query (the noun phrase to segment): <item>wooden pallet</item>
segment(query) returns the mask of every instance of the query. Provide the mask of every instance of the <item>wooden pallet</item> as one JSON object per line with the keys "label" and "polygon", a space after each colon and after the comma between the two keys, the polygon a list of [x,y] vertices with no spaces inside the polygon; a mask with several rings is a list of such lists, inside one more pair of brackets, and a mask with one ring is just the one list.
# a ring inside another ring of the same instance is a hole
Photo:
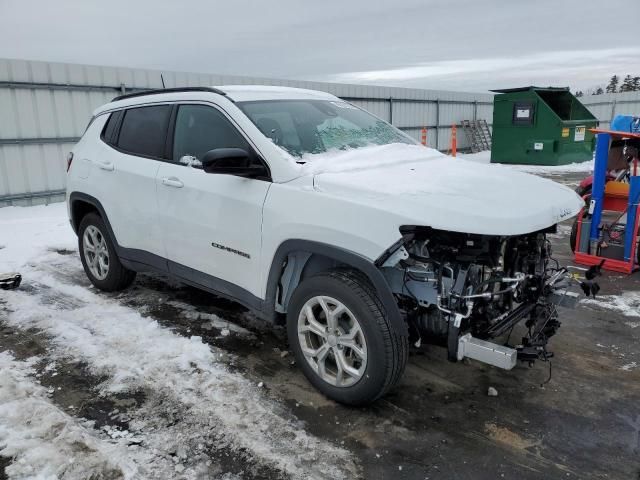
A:
{"label": "wooden pallet", "polygon": [[478,120],[462,120],[462,126],[469,143],[472,153],[476,153],[482,151],[491,150],[491,132],[486,120],[482,119]]}

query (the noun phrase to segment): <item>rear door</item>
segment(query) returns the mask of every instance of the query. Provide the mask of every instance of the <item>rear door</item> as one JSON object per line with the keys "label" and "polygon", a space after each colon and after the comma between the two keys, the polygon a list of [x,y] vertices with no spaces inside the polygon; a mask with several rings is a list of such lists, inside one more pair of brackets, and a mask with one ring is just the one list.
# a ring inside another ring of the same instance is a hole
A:
{"label": "rear door", "polygon": [[174,118],[173,144],[169,146],[173,162],[161,164],[157,173],[158,212],[170,271],[205,286],[240,299],[247,292],[257,297],[259,293],[259,266],[261,246],[262,209],[271,182],[267,179],[251,179],[230,175],[205,173],[198,165],[198,160],[210,149],[235,147],[245,149],[257,163],[262,161],[237,127],[225,113],[211,105],[199,104],[187,104],[179,106]]}
{"label": "rear door", "polygon": [[[156,177],[158,169],[164,158],[165,147],[172,105],[165,104],[130,108],[119,112],[113,113],[104,128],[102,138],[106,148],[95,162],[98,178],[92,179],[92,183],[101,191],[99,198],[104,207],[117,240],[120,246],[138,251],[133,253],[138,260],[146,258],[145,263],[163,265],[164,248],[160,229],[157,220]],[[154,260],[145,253],[149,253],[159,256]]]}

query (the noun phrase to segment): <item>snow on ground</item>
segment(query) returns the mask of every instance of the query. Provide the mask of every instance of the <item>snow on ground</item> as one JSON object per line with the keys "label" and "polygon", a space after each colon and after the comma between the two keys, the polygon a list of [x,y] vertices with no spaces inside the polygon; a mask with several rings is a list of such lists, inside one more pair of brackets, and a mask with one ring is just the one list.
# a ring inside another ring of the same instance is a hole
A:
{"label": "snow on ground", "polygon": [[630,371],[633,369],[637,368],[638,366],[637,362],[631,362],[631,363],[624,365],[621,368],[620,366],[621,370],[626,371]]}
{"label": "snow on ground", "polygon": [[245,328],[221,318],[217,315],[198,311],[196,307],[187,303],[175,300],[171,300],[166,303],[181,310],[183,317],[196,322],[208,321],[212,327],[219,329],[223,332],[233,332],[245,336],[250,336],[254,334]]}
{"label": "snow on ground", "polygon": [[137,467],[127,458],[124,446],[117,442],[108,442],[101,439],[90,422],[82,422],[70,416],[53,404],[47,397],[47,390],[33,380],[35,358],[26,362],[16,361],[6,352],[0,352],[0,455],[15,459],[4,472],[11,478],[33,478],[46,479],[69,478],[85,479],[90,478],[118,478],[121,474],[126,478],[136,478]]}
{"label": "snow on ground", "polygon": [[[182,337],[135,310],[122,305],[114,298],[65,280],[58,273],[65,270],[82,271],[77,255],[59,255],[55,249],[75,249],[76,239],[68,223],[64,204],[26,208],[12,207],[0,209],[0,270],[19,270],[23,277],[23,287],[14,291],[3,291],[0,296],[6,314],[4,320],[6,324],[18,329],[36,329],[46,333],[54,346],[48,355],[85,362],[92,374],[106,378],[101,386],[102,393],[146,391],[153,398],[165,398],[166,402],[180,409],[184,425],[164,432],[146,433],[153,411],[146,412],[138,422],[138,433],[155,453],[159,461],[166,460],[179,442],[189,445],[208,442],[221,449],[246,452],[258,461],[281,470],[294,478],[351,478],[357,470],[349,453],[342,448],[308,434],[287,408],[268,397],[266,392],[240,373],[231,371],[221,359],[224,353],[202,342],[200,337]],[[42,424],[38,436],[51,442],[51,450],[42,450],[43,458],[51,454],[51,463],[55,463],[54,450],[63,451],[64,445],[55,434],[57,426]],[[0,419],[0,428],[11,430],[26,419],[17,415],[18,404],[6,404],[6,412]],[[197,461],[186,458],[186,464],[175,471],[185,478],[194,477],[203,467]],[[90,469],[97,460],[92,457],[76,457],[77,468]],[[5,448],[19,448],[19,437],[8,436]],[[0,369],[5,376],[9,367],[6,362]],[[87,478],[81,475],[71,475],[67,478]],[[5,418],[15,418],[10,424]]]}
{"label": "snow on ground", "polygon": [[[640,292],[632,291],[626,291],[619,295],[603,295],[596,298],[587,298],[582,300],[581,303],[611,310],[621,313],[626,316],[631,317],[640,317]],[[640,325],[639,323],[633,322],[627,322],[627,325],[634,328]]]}
{"label": "snow on ground", "polygon": [[52,249],[77,249],[77,240],[70,226],[67,215],[65,203],[55,203],[50,205],[42,205],[30,207],[8,207],[0,208],[0,246],[5,247],[0,249],[0,272],[5,272],[17,270],[31,258],[42,251]]}
{"label": "snow on ground", "polygon": [[[499,164],[505,167],[529,173],[533,173],[542,175],[547,174],[580,173],[584,172],[586,174],[592,172],[594,167],[594,161],[590,160],[585,162],[554,166],[534,165],[521,165]],[[459,157],[472,162],[488,164],[490,163],[491,151],[483,151],[472,154],[458,154]]]}

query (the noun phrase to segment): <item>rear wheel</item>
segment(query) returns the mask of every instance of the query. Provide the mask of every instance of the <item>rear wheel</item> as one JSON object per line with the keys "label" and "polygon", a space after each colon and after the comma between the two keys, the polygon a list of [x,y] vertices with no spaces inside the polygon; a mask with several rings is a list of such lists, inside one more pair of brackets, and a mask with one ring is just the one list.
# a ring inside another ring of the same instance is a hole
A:
{"label": "rear wheel", "polygon": [[576,193],[582,197],[584,197],[586,195],[590,195],[592,190],[592,185],[588,185],[584,187],[580,187],[580,186],[575,189]]}
{"label": "rear wheel", "polygon": [[576,249],[577,236],[578,224],[578,219],[576,218],[573,223],[571,230],[570,237],[570,245],[571,251],[575,253]]}
{"label": "rear wheel", "polygon": [[296,289],[290,301],[287,316],[287,325],[289,342],[299,365],[310,382],[325,395],[339,402],[352,405],[368,404],[383,395],[398,381],[405,367],[407,356],[407,338],[397,334],[387,318],[374,290],[361,276],[349,271],[335,271],[320,274],[303,281]]}
{"label": "rear wheel", "polygon": [[[571,250],[575,253],[576,249],[577,239],[578,221],[578,217],[576,217],[572,225],[570,236],[570,246]],[[589,205],[591,197],[591,187],[590,185],[584,189],[581,189],[579,186],[575,191],[582,196],[587,195],[584,199],[585,203],[585,210]],[[585,193],[581,193],[582,190]],[[584,219],[584,213],[583,216]]]}
{"label": "rear wheel", "polygon": [[108,234],[108,230],[101,217],[95,213],[89,213],[83,217],[78,230],[78,246],[83,267],[87,276],[96,287],[105,291],[114,291],[121,290],[127,287],[134,281],[136,273],[124,267],[117,256],[113,243]]}

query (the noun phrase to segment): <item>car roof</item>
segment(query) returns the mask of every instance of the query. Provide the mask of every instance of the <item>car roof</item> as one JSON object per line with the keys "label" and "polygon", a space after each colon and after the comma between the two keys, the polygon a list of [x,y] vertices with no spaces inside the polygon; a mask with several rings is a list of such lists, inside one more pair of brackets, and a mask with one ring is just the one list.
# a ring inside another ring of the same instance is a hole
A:
{"label": "car roof", "polygon": [[307,99],[340,100],[336,97],[328,93],[314,90],[279,86],[251,85],[227,85],[212,87],[194,87],[174,88],[163,90],[157,90],[141,91],[114,98],[111,102],[100,107],[94,111],[94,115],[114,109],[150,103],[168,101],[202,100],[210,96],[217,96],[222,95],[234,102],[269,100],[294,100]]}

